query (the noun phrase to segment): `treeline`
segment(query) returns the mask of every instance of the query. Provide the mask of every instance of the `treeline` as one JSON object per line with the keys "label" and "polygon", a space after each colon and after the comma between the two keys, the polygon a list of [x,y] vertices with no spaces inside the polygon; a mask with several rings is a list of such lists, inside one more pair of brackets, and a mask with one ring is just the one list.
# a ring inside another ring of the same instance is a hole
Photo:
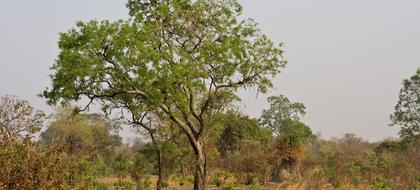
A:
{"label": "treeline", "polygon": [[[1,98],[0,109],[1,133],[0,150],[0,189],[189,189],[193,187],[195,168],[195,155],[185,134],[170,122],[159,121],[158,127],[152,125],[144,127],[138,126],[139,137],[123,144],[118,132],[122,123],[97,114],[83,114],[75,112],[75,107],[62,107],[49,117],[40,111],[36,111],[26,102],[10,96]],[[300,120],[305,112],[303,104],[290,102],[285,96],[269,97],[270,107],[263,111],[261,118],[253,119],[237,111],[231,111],[219,114],[215,121],[215,126],[208,132],[206,148],[207,165],[209,173],[207,180],[208,186],[223,189],[268,189],[273,188],[330,189],[418,189],[420,184],[420,161],[420,140],[417,136],[401,140],[389,139],[376,143],[367,142],[353,134],[346,134],[341,138],[325,140],[316,135]],[[49,119],[47,127],[40,133],[39,138],[34,138],[45,119]]]}

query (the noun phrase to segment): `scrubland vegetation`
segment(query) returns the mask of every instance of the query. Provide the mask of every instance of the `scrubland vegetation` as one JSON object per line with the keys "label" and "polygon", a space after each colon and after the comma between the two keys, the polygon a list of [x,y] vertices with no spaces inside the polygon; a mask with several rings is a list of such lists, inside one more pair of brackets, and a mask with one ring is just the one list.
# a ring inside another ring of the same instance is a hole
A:
{"label": "scrubland vegetation", "polygon": [[[327,140],[316,134],[302,120],[306,112],[303,103],[290,101],[285,95],[270,96],[267,100],[269,105],[258,118],[252,118],[243,113],[236,105],[240,100],[237,94],[238,89],[256,88],[260,93],[266,93],[272,86],[271,79],[286,66],[281,45],[276,45],[260,32],[254,20],[240,20],[241,7],[235,0],[209,1],[169,0],[128,0],[130,20],[78,22],[76,27],[60,35],[59,47],[61,52],[52,68],[51,85],[39,95],[57,109],[51,116],[35,109],[27,102],[13,96],[3,96],[0,101],[0,189],[111,189],[275,189],[399,189],[416,190],[420,188],[420,69],[410,78],[404,80],[399,99],[390,118],[391,127],[400,127],[400,138],[388,139],[378,142],[368,142],[352,133],[347,133],[340,137]],[[139,137],[124,143],[119,133],[122,128],[132,128]],[[93,103],[102,109],[94,113],[88,111]]]}
{"label": "scrubland vegetation", "polygon": [[[235,110],[219,113],[206,139],[206,153],[208,174],[207,179],[207,189],[420,189],[420,138],[415,124],[419,120],[410,120],[408,116],[396,116],[409,107],[400,108],[406,96],[402,88],[401,98],[392,117],[393,123],[407,126],[401,130],[401,139],[386,139],[380,142],[370,143],[351,133],[347,133],[343,137],[326,140],[313,133],[307,125],[299,120],[306,113],[303,103],[292,103],[285,96],[269,97],[270,107],[263,112],[260,119],[253,119]],[[0,189],[157,189],[193,189],[194,177],[195,155],[185,134],[172,122],[161,122],[158,128],[147,130],[138,126],[139,137],[124,144],[117,132],[121,127],[122,123],[97,114],[74,113],[75,107],[65,106],[57,109],[53,116],[47,117],[43,112],[34,110],[27,102],[12,96],[3,96],[0,103],[0,122],[1,126],[0,151]],[[404,82],[405,86],[419,82],[417,74]],[[47,127],[37,138],[33,138],[41,128],[47,118]],[[413,117],[414,113],[403,112]],[[397,117],[408,119],[403,121]]]}

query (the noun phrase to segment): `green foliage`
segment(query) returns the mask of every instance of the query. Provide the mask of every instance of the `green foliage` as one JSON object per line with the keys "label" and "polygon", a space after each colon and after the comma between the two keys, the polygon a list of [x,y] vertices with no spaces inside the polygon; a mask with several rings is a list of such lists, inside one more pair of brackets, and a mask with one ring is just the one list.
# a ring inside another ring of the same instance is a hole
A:
{"label": "green foliage", "polygon": [[230,102],[235,99],[234,91],[239,88],[256,86],[260,91],[265,92],[272,86],[270,78],[280,72],[280,68],[285,66],[282,56],[282,50],[260,32],[253,21],[249,20],[239,21],[238,16],[242,13],[239,4],[234,0],[214,1],[160,1],[153,3],[132,0],[128,4],[129,11],[133,21],[118,21],[114,22],[102,21],[79,22],[76,27],[65,33],[61,33],[59,44],[60,53],[56,62],[52,68],[52,88],[44,91],[42,96],[48,99],[48,103],[66,102],[84,97],[91,99],[98,99],[105,109],[124,106],[137,117],[142,111],[155,109],[164,106],[169,108],[176,107],[179,112],[188,111],[190,102],[206,111],[210,109],[219,109],[222,104]]}
{"label": "green foliage", "polygon": [[399,99],[394,112],[391,116],[392,124],[393,125],[401,126],[400,135],[403,139],[407,140],[411,140],[416,137],[420,135],[420,67],[414,75],[409,78],[404,80],[402,89],[400,90]]}
{"label": "green foliage", "polygon": [[346,134],[343,138],[326,141],[322,140],[317,142],[318,150],[314,150],[312,154],[318,154],[318,158],[312,157],[304,158],[303,163],[305,168],[312,165],[314,168],[308,170],[307,179],[316,180],[319,182],[309,184],[313,188],[324,189],[327,184],[331,184],[334,188],[347,189],[355,188],[358,189],[413,189],[416,184],[416,176],[420,176],[419,170],[420,166],[418,161],[419,152],[418,143],[407,143],[406,141],[386,140],[380,143],[374,144],[369,143],[358,137],[352,134]]}
{"label": "green foliage", "polygon": [[381,175],[377,176],[375,176],[371,181],[372,184],[374,188],[380,190],[378,189],[385,190],[391,190],[392,188],[392,181],[386,177],[385,177]]}
{"label": "green foliage", "polygon": [[279,96],[272,96],[267,99],[270,104],[269,109],[263,110],[260,121],[261,125],[267,128],[273,133],[277,135],[286,135],[292,133],[304,133],[301,135],[305,135],[305,129],[294,129],[295,125],[302,128],[305,128],[304,124],[300,123],[295,123],[300,121],[301,117],[305,114],[305,106],[301,103],[295,103],[291,102],[286,96],[281,95]]}
{"label": "green foliage", "polygon": [[[91,157],[93,158],[88,158],[74,161],[74,169],[77,173],[77,177],[75,180],[81,183],[90,187],[96,187],[98,183],[97,179],[111,174],[111,172],[108,167],[100,157]],[[70,163],[72,162],[70,161],[66,161]]]}
{"label": "green foliage", "polygon": [[114,184],[115,189],[120,190],[132,190],[135,184],[133,182],[127,181],[121,181],[123,182],[118,182]]}
{"label": "green foliage", "polygon": [[94,188],[96,190],[108,190],[109,189],[107,184],[101,183],[95,183]]}
{"label": "green foliage", "polygon": [[150,176],[145,176],[147,177],[143,180],[142,185],[144,188],[144,189],[148,189],[151,188],[152,184],[152,182],[150,178]]}
{"label": "green foliage", "polygon": [[179,186],[184,186],[188,184],[192,184],[194,181],[194,177],[192,176],[184,176],[177,174],[176,174],[171,177],[173,181],[177,182]]}
{"label": "green foliage", "polygon": [[226,187],[234,185],[236,182],[236,180],[234,176],[229,172],[222,170],[214,170],[211,176],[211,183],[217,186],[218,187]]}
{"label": "green foliage", "polygon": [[350,178],[351,184],[357,187],[362,181],[362,167],[360,163],[356,161],[354,161],[349,163],[345,166]]}
{"label": "green foliage", "polygon": [[196,166],[201,176],[200,180],[204,179],[206,174],[205,142],[207,133],[213,126],[209,120],[235,101],[239,99],[236,94],[238,89],[253,87],[264,93],[272,87],[271,78],[279,73],[286,64],[281,47],[276,45],[259,31],[256,23],[250,19],[244,20],[240,19],[242,8],[236,0],[224,0],[170,1],[162,0],[154,1],[130,0],[127,5],[130,16],[130,20],[78,22],[75,28],[60,34],[59,47],[60,53],[52,69],[52,87],[45,90],[42,94],[49,104],[66,103],[84,98],[91,100],[87,107],[94,101],[98,102],[106,113],[117,110],[121,113],[131,113],[133,122],[141,120],[145,113],[153,113],[166,120],[171,120],[185,133],[196,155]]}
{"label": "green foliage", "polygon": [[230,113],[225,114],[221,120],[219,124],[223,125],[224,129],[217,142],[218,151],[223,155],[237,151],[240,151],[243,147],[243,141],[258,141],[264,143],[262,144],[267,144],[271,140],[271,136],[270,132],[260,127],[257,121],[246,116],[242,116],[232,112],[228,112]]}
{"label": "green foliage", "polygon": [[82,115],[73,115],[73,107],[63,107],[56,112],[54,120],[49,125],[46,131],[42,132],[40,143],[46,146],[61,145],[66,145],[68,154],[77,157],[86,155],[91,156],[94,154],[109,155],[113,148],[121,144],[121,138],[117,135],[112,134],[113,124],[101,116],[93,114],[89,115],[88,114]]}
{"label": "green foliage", "polygon": [[112,166],[111,166],[113,170],[115,175],[118,177],[118,181],[116,185],[122,188],[123,187],[127,184],[124,183],[124,179],[128,174],[130,167],[131,164],[128,156],[126,153],[121,151],[115,155],[113,159]]}
{"label": "green foliage", "polygon": [[130,174],[132,178],[136,181],[140,180],[143,177],[147,175],[147,171],[151,168],[150,164],[146,158],[143,154],[136,154],[134,160],[133,164],[130,170]]}

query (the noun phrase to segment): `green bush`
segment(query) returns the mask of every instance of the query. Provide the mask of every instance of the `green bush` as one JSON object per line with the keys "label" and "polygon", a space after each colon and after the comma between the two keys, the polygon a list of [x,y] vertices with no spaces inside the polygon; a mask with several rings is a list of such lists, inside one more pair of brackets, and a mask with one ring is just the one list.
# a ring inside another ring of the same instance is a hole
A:
{"label": "green bush", "polygon": [[141,190],[150,189],[152,186],[152,182],[150,178],[150,176],[146,176],[142,181],[142,179],[138,179],[136,182],[136,188],[137,190]]}
{"label": "green bush", "polygon": [[211,177],[211,183],[219,187],[227,185],[231,185],[235,184],[236,180],[234,176],[230,173],[223,170],[217,170],[215,171],[214,171],[212,176]]}
{"label": "green bush", "polygon": [[132,182],[128,181],[124,181],[122,182],[118,182],[114,183],[114,188],[120,190],[132,190],[135,184]]}
{"label": "green bush", "polygon": [[94,189],[99,190],[108,190],[109,189],[107,184],[98,182],[94,184]]}
{"label": "green bush", "polygon": [[346,169],[350,177],[350,181],[352,185],[357,186],[362,182],[362,175],[361,170],[362,172],[362,166],[356,161],[354,161],[350,163],[346,166]]}
{"label": "green bush", "polygon": [[375,176],[371,181],[371,183],[375,189],[386,190],[391,190],[392,188],[392,181],[388,178],[381,175],[377,176]]}

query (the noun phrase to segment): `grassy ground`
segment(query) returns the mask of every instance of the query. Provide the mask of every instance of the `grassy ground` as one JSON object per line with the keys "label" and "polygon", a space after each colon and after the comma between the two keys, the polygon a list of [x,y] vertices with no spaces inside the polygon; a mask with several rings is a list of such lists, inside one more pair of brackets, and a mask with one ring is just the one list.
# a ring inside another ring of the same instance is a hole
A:
{"label": "grassy ground", "polygon": [[[281,183],[283,184],[275,183],[271,183],[271,182],[263,186],[237,186],[232,189],[239,190],[310,190],[314,189],[325,190],[333,190],[334,188],[330,185],[324,185],[319,188],[308,188],[309,184],[305,182],[289,184],[291,183]],[[165,188],[165,190],[189,190],[193,189],[193,184],[190,183],[180,186],[177,182],[171,181],[169,183],[169,187]],[[116,177],[106,177],[99,180],[99,182],[103,183],[111,187],[110,190],[115,190],[112,188],[118,181]],[[157,180],[157,176],[150,176],[152,183],[152,187],[149,189],[155,189],[155,185]],[[209,190],[220,190],[225,189],[214,185],[208,185],[207,188]],[[353,188],[340,188],[342,189],[351,190],[355,190],[360,189],[369,190],[370,188],[366,186],[359,186],[357,189]],[[127,178],[123,181],[133,183],[133,180],[131,178]],[[132,188],[135,189],[135,187]]]}

